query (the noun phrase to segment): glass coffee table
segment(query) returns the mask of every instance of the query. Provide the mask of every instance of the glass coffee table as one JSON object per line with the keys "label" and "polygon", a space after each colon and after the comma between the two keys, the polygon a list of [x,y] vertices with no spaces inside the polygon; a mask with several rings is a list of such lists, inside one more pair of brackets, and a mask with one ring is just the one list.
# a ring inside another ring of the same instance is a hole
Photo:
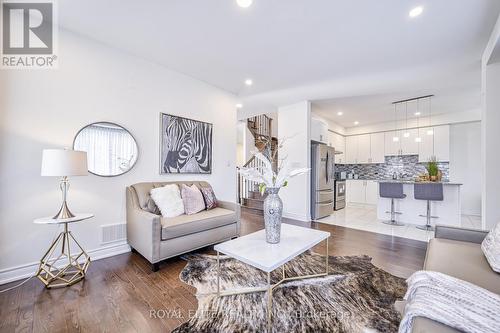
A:
{"label": "glass coffee table", "polygon": [[[268,326],[271,322],[272,312],[272,294],[274,289],[284,282],[294,280],[320,277],[328,275],[328,240],[331,233],[323,231],[286,224],[282,224],[281,235],[281,241],[277,244],[270,244],[266,242],[265,230],[261,230],[245,236],[216,245],[214,248],[217,253],[217,297],[256,292],[268,292],[267,309],[267,314]],[[220,253],[224,254],[267,273],[267,287],[248,288],[231,290],[221,290],[220,285]],[[285,272],[284,265],[299,255],[310,249],[322,241],[326,241],[325,272],[318,274],[289,277],[286,277]],[[281,280],[271,285],[271,272],[281,267],[282,269],[282,275]]]}

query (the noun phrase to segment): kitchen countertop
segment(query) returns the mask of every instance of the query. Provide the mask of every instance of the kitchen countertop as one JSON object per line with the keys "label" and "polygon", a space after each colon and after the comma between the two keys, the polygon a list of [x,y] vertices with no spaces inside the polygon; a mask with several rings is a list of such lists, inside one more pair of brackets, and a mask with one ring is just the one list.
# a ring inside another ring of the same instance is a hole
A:
{"label": "kitchen countertop", "polygon": [[444,185],[454,185],[458,186],[463,185],[462,183],[450,182],[446,181],[440,182],[426,182],[411,180],[401,179],[397,180],[389,179],[346,179],[349,180],[366,180],[380,182],[390,182],[407,184],[411,185],[417,183],[441,183]]}

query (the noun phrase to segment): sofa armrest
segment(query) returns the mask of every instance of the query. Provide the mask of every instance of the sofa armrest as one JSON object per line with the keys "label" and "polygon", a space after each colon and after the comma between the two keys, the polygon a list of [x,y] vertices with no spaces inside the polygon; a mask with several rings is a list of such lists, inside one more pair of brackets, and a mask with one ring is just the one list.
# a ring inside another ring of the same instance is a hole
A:
{"label": "sofa armrest", "polygon": [[489,232],[486,231],[473,229],[469,229],[449,226],[437,225],[435,228],[435,237],[445,239],[468,242],[480,244]]}
{"label": "sofa armrest", "polygon": [[222,201],[218,200],[218,206],[222,208],[234,211],[236,213],[237,223],[237,236],[240,236],[241,232],[241,221],[240,223],[241,217],[241,206],[237,203]]}
{"label": "sofa armrest", "polygon": [[152,263],[159,261],[160,253],[161,229],[161,216],[153,214],[143,210],[138,206],[133,197],[132,189],[128,188],[127,191],[127,208],[126,212],[127,226],[127,238],[129,245],[133,248],[149,261]]}

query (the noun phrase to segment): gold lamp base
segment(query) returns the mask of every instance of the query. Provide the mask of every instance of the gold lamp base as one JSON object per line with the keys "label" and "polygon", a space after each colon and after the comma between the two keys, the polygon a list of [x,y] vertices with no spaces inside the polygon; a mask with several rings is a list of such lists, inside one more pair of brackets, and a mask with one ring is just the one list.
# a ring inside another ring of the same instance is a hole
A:
{"label": "gold lamp base", "polygon": [[69,209],[66,201],[63,201],[63,202],[60,209],[57,214],[52,218],[54,219],[67,219],[75,217],[75,216]]}
{"label": "gold lamp base", "polygon": [[62,192],[62,197],[63,201],[61,206],[58,212],[53,218],[54,219],[67,219],[75,217],[75,215],[68,209],[66,198],[67,200],[67,194],[69,187],[69,181],[67,177],[62,177],[60,183],[60,188]]}
{"label": "gold lamp base", "polygon": [[[65,223],[64,231],[60,233],[42,258],[36,276],[45,284],[46,288],[53,288],[69,286],[74,284],[84,279],[87,270],[90,264],[90,258],[77,241],[68,229],[67,224]],[[55,253],[57,248],[60,248],[60,253]],[[72,254],[72,247],[75,251]]]}

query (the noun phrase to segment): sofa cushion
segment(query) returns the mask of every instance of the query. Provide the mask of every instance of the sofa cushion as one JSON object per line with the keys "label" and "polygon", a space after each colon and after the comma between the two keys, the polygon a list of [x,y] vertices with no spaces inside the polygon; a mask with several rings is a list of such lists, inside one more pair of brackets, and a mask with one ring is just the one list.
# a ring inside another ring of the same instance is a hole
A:
{"label": "sofa cushion", "polygon": [[488,234],[483,241],[481,245],[481,248],[486,258],[492,269],[498,273],[500,273],[500,223],[498,223]]}
{"label": "sofa cushion", "polygon": [[472,283],[495,293],[500,294],[500,274],[492,270],[487,261],[481,249],[480,244],[444,239],[435,238],[429,242],[425,263],[425,270],[440,272]]}
{"label": "sofa cushion", "polygon": [[202,193],[200,191],[196,185],[188,186],[184,184],[181,184],[181,195],[184,205],[185,214],[190,215],[195,214],[205,209],[205,205]]}
{"label": "sofa cushion", "polygon": [[238,220],[235,212],[227,209],[219,208],[220,207],[210,210],[205,210],[193,215],[183,215],[172,218],[161,218],[162,230],[162,240],[166,240],[183,236],[190,234],[199,232],[234,223]]}
{"label": "sofa cushion", "polygon": [[151,191],[151,197],[160,210],[163,217],[176,217],[184,213],[184,206],[183,201],[181,197],[179,187],[174,184],[170,184],[162,187],[154,188]]}

